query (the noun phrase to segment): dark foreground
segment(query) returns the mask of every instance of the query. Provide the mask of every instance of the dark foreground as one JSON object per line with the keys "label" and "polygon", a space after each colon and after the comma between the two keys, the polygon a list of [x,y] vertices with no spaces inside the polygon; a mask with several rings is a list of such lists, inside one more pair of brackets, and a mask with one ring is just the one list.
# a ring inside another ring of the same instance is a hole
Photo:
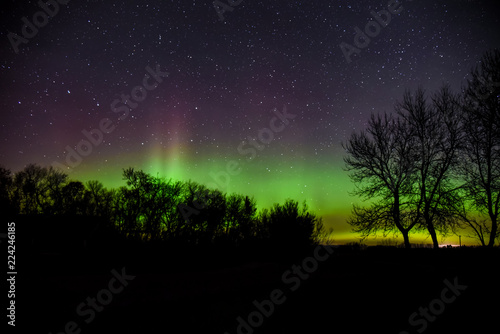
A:
{"label": "dark foreground", "polygon": [[[94,252],[20,252],[17,258],[18,272],[16,287],[16,332],[47,333],[309,333],[420,333],[482,333],[498,327],[498,301],[500,296],[498,267],[499,249],[420,249],[370,248],[365,250],[337,249],[330,255],[326,249],[317,249],[315,261],[303,259],[315,255],[314,249],[296,251],[244,251],[217,249],[192,250],[126,249],[118,247]],[[309,273],[302,268],[293,272],[294,264],[307,267]],[[420,307],[430,309],[427,314],[418,315]],[[413,327],[408,319],[414,312]]]}

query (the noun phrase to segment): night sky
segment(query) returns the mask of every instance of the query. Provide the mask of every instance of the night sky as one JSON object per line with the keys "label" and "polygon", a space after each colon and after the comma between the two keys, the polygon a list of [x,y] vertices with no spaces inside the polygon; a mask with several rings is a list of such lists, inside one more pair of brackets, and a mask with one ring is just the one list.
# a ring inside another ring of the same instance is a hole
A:
{"label": "night sky", "polygon": [[[291,198],[300,201],[306,200],[310,208],[324,219],[327,227],[333,227],[336,242],[355,238],[345,220],[357,199],[348,194],[354,187],[343,168],[342,145],[353,131],[362,131],[372,112],[392,112],[394,103],[401,98],[405,89],[416,89],[419,85],[431,92],[447,82],[456,92],[464,85],[471,69],[488,49],[500,47],[498,1],[437,0],[427,1],[402,1],[398,4],[372,0],[354,1],[313,0],[303,1],[232,1],[235,5],[219,15],[212,0],[172,1],[60,1],[58,10],[46,23],[36,1],[4,1],[1,10],[0,102],[1,106],[0,164],[16,172],[29,163],[60,166],[73,179],[84,181],[98,179],[110,188],[124,185],[121,174],[123,168],[131,166],[159,176],[208,184],[218,181],[222,191],[254,195],[260,208]],[[360,39],[355,44],[356,26],[364,31],[374,12],[393,10],[390,20],[382,14],[379,34],[372,24],[370,42]],[[36,33],[28,27],[23,38],[23,16],[31,24],[34,14],[40,26]],[[340,46],[342,42],[358,50],[347,57]],[[223,182],[221,177],[228,169],[235,173]],[[67,157],[79,149],[81,161]]]}

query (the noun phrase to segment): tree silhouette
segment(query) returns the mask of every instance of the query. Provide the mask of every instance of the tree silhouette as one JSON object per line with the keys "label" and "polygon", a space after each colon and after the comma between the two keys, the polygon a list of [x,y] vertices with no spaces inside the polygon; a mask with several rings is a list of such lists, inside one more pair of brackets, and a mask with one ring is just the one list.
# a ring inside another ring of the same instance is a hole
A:
{"label": "tree silhouette", "polygon": [[[33,222],[36,215],[41,223],[33,232],[46,231],[43,238],[47,237],[47,231],[56,226],[59,234],[54,234],[51,242],[58,243],[63,248],[77,249],[89,240],[95,245],[100,245],[108,238],[115,238],[120,234],[122,241],[135,245],[168,245],[205,247],[220,244],[236,246],[246,245],[253,246],[266,239],[271,243],[311,245],[322,232],[321,219],[307,211],[306,205],[300,210],[297,203],[289,200],[283,205],[276,204],[269,210],[264,210],[264,215],[258,216],[255,199],[239,194],[226,195],[222,192],[191,181],[186,182],[174,181],[152,176],[144,171],[127,168],[122,171],[125,185],[117,189],[108,190],[98,180],[92,180],[84,184],[77,180],[68,180],[67,175],[51,167],[42,167],[31,163],[12,176],[8,169],[0,166],[0,204],[11,209],[13,215],[18,214],[20,219]],[[194,211],[187,221],[181,209],[184,205]],[[73,238],[80,246],[71,248]],[[46,239],[37,244],[44,248]]]}
{"label": "tree silhouette", "polygon": [[448,86],[444,86],[432,96],[432,102],[429,103],[426,99],[424,90],[419,88],[413,96],[409,91],[405,92],[403,100],[396,105],[396,111],[406,122],[413,137],[411,157],[415,160],[416,176],[413,187],[414,206],[423,218],[423,223],[431,237],[435,249],[439,247],[437,232],[444,234],[454,230],[458,224],[458,220],[450,214],[449,199],[460,187],[453,181],[455,176],[454,171],[459,161],[459,151],[463,142],[460,120],[461,109],[459,96],[453,94]]}
{"label": "tree silhouette", "polygon": [[91,180],[87,182],[85,196],[88,204],[86,214],[90,216],[99,216],[111,221],[114,217],[114,212],[116,208],[118,195],[115,189],[108,190],[104,187],[102,183],[96,180]]}
{"label": "tree silhouette", "polygon": [[85,202],[85,187],[83,183],[79,181],[72,181],[67,184],[61,188],[63,208],[60,212],[67,214],[76,215],[81,215],[86,214],[86,209],[88,205]]}
{"label": "tree silhouette", "polygon": [[225,222],[225,233],[229,240],[233,240],[235,242],[249,240],[254,237],[256,237],[256,227],[255,222],[257,210],[255,200],[252,198],[238,194],[232,194],[226,197],[227,207]]}
{"label": "tree silhouette", "polygon": [[66,174],[51,167],[42,167],[35,164],[29,164],[21,171],[16,173],[14,177],[14,188],[12,197],[19,208],[19,213],[30,214],[57,214],[58,209],[62,208],[62,188],[67,179]]}
{"label": "tree silhouette", "polygon": [[200,240],[206,244],[210,244],[218,237],[223,236],[223,231],[224,219],[226,215],[226,201],[225,194],[216,189],[211,191],[208,195],[208,200],[206,206],[203,210],[201,215],[202,219]]}
{"label": "tree silhouette", "polygon": [[465,97],[463,117],[465,140],[460,167],[461,176],[464,181],[465,196],[469,201],[469,207],[478,211],[479,216],[488,218],[472,217],[463,209],[464,205],[460,206],[461,217],[467,226],[471,227],[482,244],[492,247],[495,241],[500,235],[498,227],[498,220],[500,209],[500,79],[500,50],[496,50],[485,53],[479,66],[472,70],[471,75],[464,93]]}
{"label": "tree silhouette", "polygon": [[145,240],[158,240],[169,237],[169,233],[173,222],[176,218],[175,208],[178,202],[182,187],[180,183],[152,176],[140,170],[136,171],[132,168],[128,168],[123,170],[123,177],[128,187],[121,187],[119,193],[117,207],[117,220],[122,229],[130,236]]}
{"label": "tree silhouette", "polygon": [[206,226],[202,212],[207,206],[210,194],[209,189],[205,186],[192,181],[189,181],[184,184],[182,191],[182,200],[178,207],[179,216],[176,231],[176,237],[181,237],[185,240],[196,244],[200,241],[200,236]]}
{"label": "tree silhouette", "polygon": [[412,152],[415,141],[411,130],[406,122],[386,114],[382,117],[372,114],[366,131],[352,134],[347,144],[343,145],[348,154],[344,159],[349,176],[358,188],[353,193],[365,199],[377,199],[369,208],[354,206],[351,217],[348,221],[355,231],[361,233],[365,237],[381,231],[385,234],[398,231],[403,235],[405,247],[411,247],[409,239],[409,233],[419,221],[419,207],[414,208],[415,214],[411,214],[408,197],[415,178],[415,162]]}
{"label": "tree silhouette", "polygon": [[0,165],[0,207],[3,213],[7,216],[16,213],[17,209],[14,205],[13,201],[11,200],[13,184],[13,179],[11,171]]}

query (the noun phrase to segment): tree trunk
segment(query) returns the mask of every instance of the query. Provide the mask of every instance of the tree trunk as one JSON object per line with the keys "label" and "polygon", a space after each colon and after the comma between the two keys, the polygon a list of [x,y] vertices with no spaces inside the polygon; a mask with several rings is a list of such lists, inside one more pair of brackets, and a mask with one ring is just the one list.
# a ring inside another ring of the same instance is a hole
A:
{"label": "tree trunk", "polygon": [[409,239],[409,231],[403,230],[405,231],[401,231],[403,235],[405,248],[409,249],[410,247],[411,249],[411,245]]}
{"label": "tree trunk", "polygon": [[438,249],[439,247],[439,243],[437,237],[436,232],[432,223],[433,222],[427,221],[427,228],[430,235],[432,239],[433,243],[433,247],[434,249]]}
{"label": "tree trunk", "polygon": [[498,228],[497,221],[496,217],[492,218],[492,226],[490,235],[489,242],[487,247],[491,248],[494,246],[496,233]]}
{"label": "tree trunk", "polygon": [[399,195],[399,191],[400,190],[396,189],[394,196],[393,217],[396,226],[402,234],[403,235],[405,248],[411,248],[411,245],[409,241],[409,229],[404,229],[401,223],[400,206]]}

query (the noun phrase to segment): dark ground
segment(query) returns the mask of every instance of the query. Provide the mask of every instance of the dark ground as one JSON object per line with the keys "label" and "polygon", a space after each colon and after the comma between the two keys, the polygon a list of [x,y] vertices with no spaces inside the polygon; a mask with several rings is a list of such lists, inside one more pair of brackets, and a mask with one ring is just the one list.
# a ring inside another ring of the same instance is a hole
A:
{"label": "dark ground", "polygon": [[[256,308],[251,302],[268,299],[272,290],[281,288],[286,298],[283,304],[275,306],[274,312],[254,333],[365,333],[372,332],[395,333],[412,328],[407,318],[421,306],[428,306],[433,299],[440,298],[446,278],[452,283],[456,277],[459,283],[468,287],[426,328],[425,333],[483,333],[491,326],[498,328],[499,275],[497,271],[499,250],[469,249],[416,249],[412,250],[375,248],[362,251],[337,250],[306,279],[300,281],[302,285],[295,291],[289,290],[294,284],[282,282],[282,274],[291,268],[291,260],[281,261],[248,260],[232,265],[223,261],[224,254],[209,253],[184,257],[189,265],[180,265],[161,256],[132,255],[128,258],[99,257],[91,261],[79,259],[76,255],[49,254],[37,255],[33,260],[19,259],[30,264],[29,277],[18,278],[17,317],[18,330],[26,326],[38,333],[63,333],[65,324],[72,320],[79,324],[82,333],[156,333],[160,332],[207,333],[237,333],[237,316],[245,318]],[[88,297],[95,297],[100,290],[108,286],[113,268],[120,272],[122,267],[135,278],[88,324],[76,312],[76,307]],[[310,250],[303,258],[313,254]]]}
{"label": "dark ground", "polygon": [[[500,249],[461,248],[447,249],[402,249],[374,247],[363,250],[339,247],[305,279],[297,280],[301,285],[294,291],[290,290],[295,283],[282,281],[282,276],[294,264],[301,264],[304,259],[313,255],[313,249],[296,250],[292,247],[273,250],[257,247],[240,250],[223,248],[215,249],[201,249],[173,247],[145,249],[136,245],[117,243],[94,247],[94,251],[83,250],[76,242],[57,242],[57,237],[50,239],[51,248],[40,244],[33,246],[34,237],[19,226],[16,237],[16,330],[9,326],[9,333],[206,333],[231,334],[238,333],[238,317],[246,319],[256,308],[251,302],[270,298],[270,293],[276,289],[282,290],[286,299],[282,304],[274,306],[274,311],[253,333],[399,333],[404,330],[416,334],[421,325],[412,327],[407,319],[421,307],[427,307],[436,298],[440,299],[445,279],[468,287],[452,302],[445,305],[444,312],[428,325],[423,333],[474,333],[499,332],[499,310],[498,303],[500,295],[498,269]],[[88,314],[80,317],[75,310],[88,297],[96,297],[101,289],[106,289],[112,277],[112,269],[120,272],[123,267],[127,275],[136,276],[121,292],[113,295],[112,300],[87,324]],[[65,331],[65,325],[72,320],[79,327]],[[4,296],[4,310],[8,305]],[[2,250],[7,248],[2,239]],[[242,329],[239,333],[252,333]]]}

